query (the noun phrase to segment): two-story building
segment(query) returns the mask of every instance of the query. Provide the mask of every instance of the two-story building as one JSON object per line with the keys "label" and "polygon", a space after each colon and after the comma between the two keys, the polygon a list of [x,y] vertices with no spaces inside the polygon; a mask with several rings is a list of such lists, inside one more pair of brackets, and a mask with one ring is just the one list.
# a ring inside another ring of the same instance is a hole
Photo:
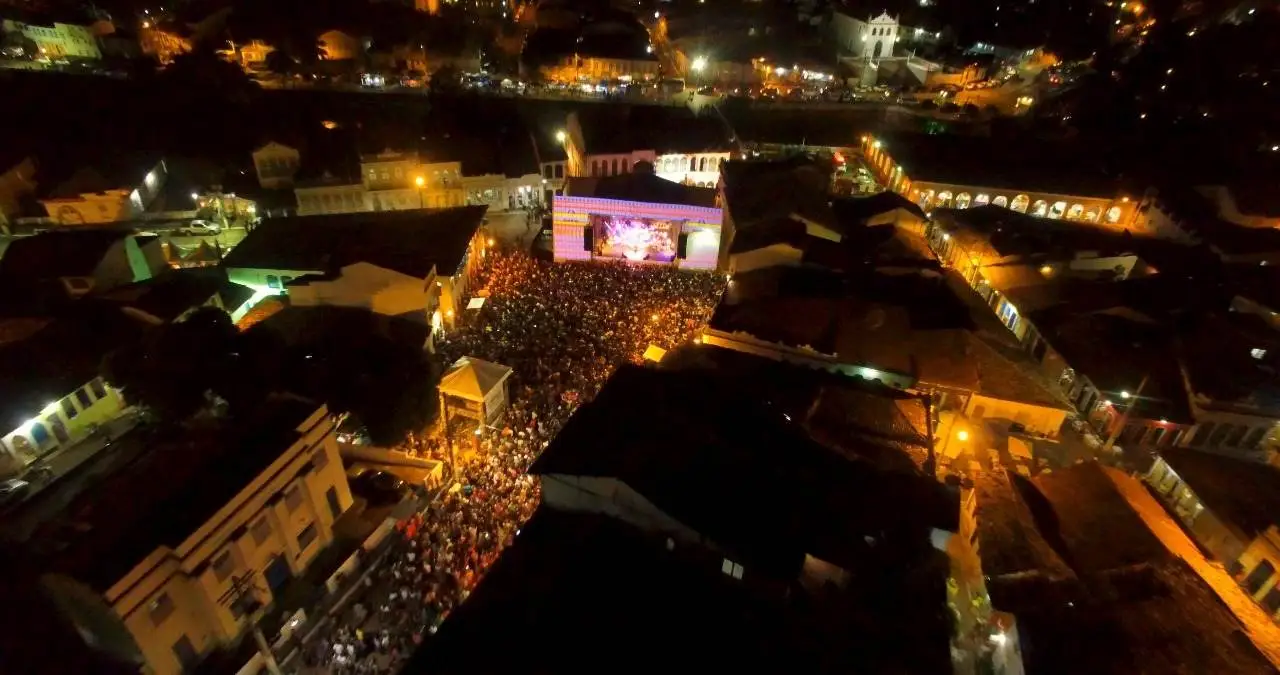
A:
{"label": "two-story building", "polygon": [[316,179],[298,181],[295,190],[299,215],[329,214],[451,207],[464,205],[467,201],[462,179],[460,162],[428,162],[421,160],[416,153],[387,151],[372,155],[365,155],[360,158],[358,183],[329,172]]}
{"label": "two-story building", "polygon": [[990,204],[1040,218],[1079,221],[1115,231],[1145,232],[1146,220],[1138,216],[1139,200],[1124,193],[1116,179],[1108,177],[1095,154],[1064,146],[1039,147],[1031,162],[1024,153],[1013,159],[1008,148],[995,148],[985,139],[950,136],[874,136],[862,135],[859,145],[865,162],[885,187],[899,193],[920,205],[927,212],[937,208],[962,209]]}
{"label": "two-story building", "polygon": [[113,452],[129,459],[99,458],[99,477],[89,485],[54,486],[67,506],[64,516],[41,520],[38,514],[15,516],[36,549],[46,552],[48,563],[41,582],[87,643],[125,657],[144,670],[161,675],[188,673],[213,651],[235,645],[263,609],[279,609],[286,589],[334,540],[334,524],[353,503],[335,440],[336,418],[322,405],[290,395],[275,395],[250,417],[210,429],[147,438],[134,434],[117,440]]}
{"label": "two-story building", "polygon": [[36,24],[4,19],[3,24],[4,32],[19,33],[36,45],[38,53],[34,56],[39,60],[100,60],[102,56],[97,40],[91,27],[87,26],[55,22],[51,24]]}
{"label": "two-story building", "polygon": [[501,212],[511,210],[524,210],[550,203],[544,200],[544,192],[547,182],[541,175],[531,173],[520,176],[508,176],[504,174],[487,174],[461,177],[461,182],[466,198],[466,205],[482,205],[488,207],[489,212]]}
{"label": "two-story building", "polygon": [[260,187],[271,189],[292,186],[294,177],[298,170],[301,159],[300,152],[296,149],[280,143],[272,141],[261,146],[253,151],[252,158]]}
{"label": "two-story building", "polygon": [[691,114],[687,111],[645,110],[636,107],[621,111],[584,111],[572,113],[567,118],[561,142],[567,158],[566,171],[569,176],[598,177],[628,174],[639,160],[653,164],[655,174],[664,179],[698,187],[718,187],[722,165],[729,160],[732,145],[723,127],[712,119]]}
{"label": "two-story building", "polygon": [[0,321],[0,330],[6,339],[0,341],[0,367],[6,375],[0,379],[0,474],[11,475],[46,454],[75,444],[120,414],[126,405],[121,393],[106,384],[99,374],[102,361],[111,352],[141,338],[149,322],[118,307],[91,300],[82,300],[57,317]]}

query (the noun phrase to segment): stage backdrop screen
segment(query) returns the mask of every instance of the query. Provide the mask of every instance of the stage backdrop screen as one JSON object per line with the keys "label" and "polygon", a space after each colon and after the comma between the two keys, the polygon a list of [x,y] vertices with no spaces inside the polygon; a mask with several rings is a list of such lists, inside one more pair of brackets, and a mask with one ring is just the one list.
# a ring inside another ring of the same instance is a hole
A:
{"label": "stage backdrop screen", "polygon": [[608,259],[674,265],[689,269],[716,269],[721,231],[722,212],[719,208],[630,201],[591,197],[557,195],[553,202],[553,258],[558,261]]}
{"label": "stage backdrop screen", "polygon": [[676,247],[679,230],[678,224],[666,221],[620,214],[592,214],[590,218],[594,233],[595,255],[600,257],[619,258],[635,261],[671,262],[676,257]]}

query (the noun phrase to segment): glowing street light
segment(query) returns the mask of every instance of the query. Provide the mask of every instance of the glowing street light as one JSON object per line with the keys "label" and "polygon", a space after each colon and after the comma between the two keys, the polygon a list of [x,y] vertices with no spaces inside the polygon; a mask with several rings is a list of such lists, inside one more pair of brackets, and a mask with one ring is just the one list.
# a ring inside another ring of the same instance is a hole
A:
{"label": "glowing street light", "polygon": [[555,132],[555,137],[558,143],[562,143],[566,142],[567,137],[567,133],[563,130],[559,130]]}
{"label": "glowing street light", "polygon": [[707,65],[707,59],[703,56],[697,56],[693,61],[691,65],[692,70],[696,72],[700,72],[704,71]]}
{"label": "glowing street light", "polygon": [[1132,395],[1127,391],[1121,391],[1120,394],[1122,399],[1127,399],[1131,398]]}
{"label": "glowing street light", "polygon": [[964,442],[969,439],[969,433],[965,430],[962,429],[957,432],[956,436],[957,440]]}
{"label": "glowing street light", "polygon": [[425,183],[425,178],[422,176],[417,176],[414,181],[416,186],[420,188],[424,187]]}

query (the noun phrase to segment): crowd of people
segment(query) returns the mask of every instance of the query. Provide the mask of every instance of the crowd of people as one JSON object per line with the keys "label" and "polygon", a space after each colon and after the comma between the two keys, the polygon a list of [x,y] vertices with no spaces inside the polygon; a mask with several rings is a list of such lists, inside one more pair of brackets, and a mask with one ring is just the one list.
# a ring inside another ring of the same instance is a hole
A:
{"label": "crowd of people", "polygon": [[[667,350],[691,339],[705,325],[725,285],[719,274],[680,271],[671,267],[600,263],[544,263],[523,254],[491,254],[482,285],[488,295],[484,307],[463,318],[439,348],[447,364],[468,355],[512,367],[509,404],[498,428],[481,429],[478,452],[464,452],[449,487],[422,512],[399,524],[389,560],[368,577],[362,599],[345,610],[328,636],[304,650],[304,664],[318,672],[359,675],[394,672],[468,594],[538,506],[538,485],[526,470],[579,405],[591,399],[619,364],[641,361],[650,344]],[[439,437],[413,440],[417,449],[437,454],[444,444]],[[470,450],[470,442],[455,445]]]}

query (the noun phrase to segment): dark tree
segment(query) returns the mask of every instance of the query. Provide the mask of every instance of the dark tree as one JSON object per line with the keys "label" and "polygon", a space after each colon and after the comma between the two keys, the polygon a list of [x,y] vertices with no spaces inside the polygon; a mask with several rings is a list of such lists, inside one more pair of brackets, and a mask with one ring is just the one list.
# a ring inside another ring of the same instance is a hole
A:
{"label": "dark tree", "polygon": [[205,407],[233,364],[233,350],[239,333],[224,310],[205,308],[197,311],[184,320],[159,327],[149,332],[142,341],[112,353],[103,361],[102,374],[112,386],[120,389],[128,402],[148,408],[164,421],[177,423]]}
{"label": "dark tree", "polygon": [[278,49],[269,53],[266,58],[265,65],[268,70],[279,75],[284,76],[291,75],[297,71],[297,63],[283,50]]}
{"label": "dark tree", "polygon": [[247,105],[258,90],[257,86],[240,67],[223,59],[211,49],[204,48],[178,55],[158,76],[161,86],[186,98],[188,103],[195,105],[208,105],[212,109],[223,108],[228,105],[241,106]]}
{"label": "dark tree", "polygon": [[429,84],[429,95],[434,97],[443,95],[447,96],[457,94],[461,87],[461,73],[457,68],[451,65],[443,65],[431,74]]}

